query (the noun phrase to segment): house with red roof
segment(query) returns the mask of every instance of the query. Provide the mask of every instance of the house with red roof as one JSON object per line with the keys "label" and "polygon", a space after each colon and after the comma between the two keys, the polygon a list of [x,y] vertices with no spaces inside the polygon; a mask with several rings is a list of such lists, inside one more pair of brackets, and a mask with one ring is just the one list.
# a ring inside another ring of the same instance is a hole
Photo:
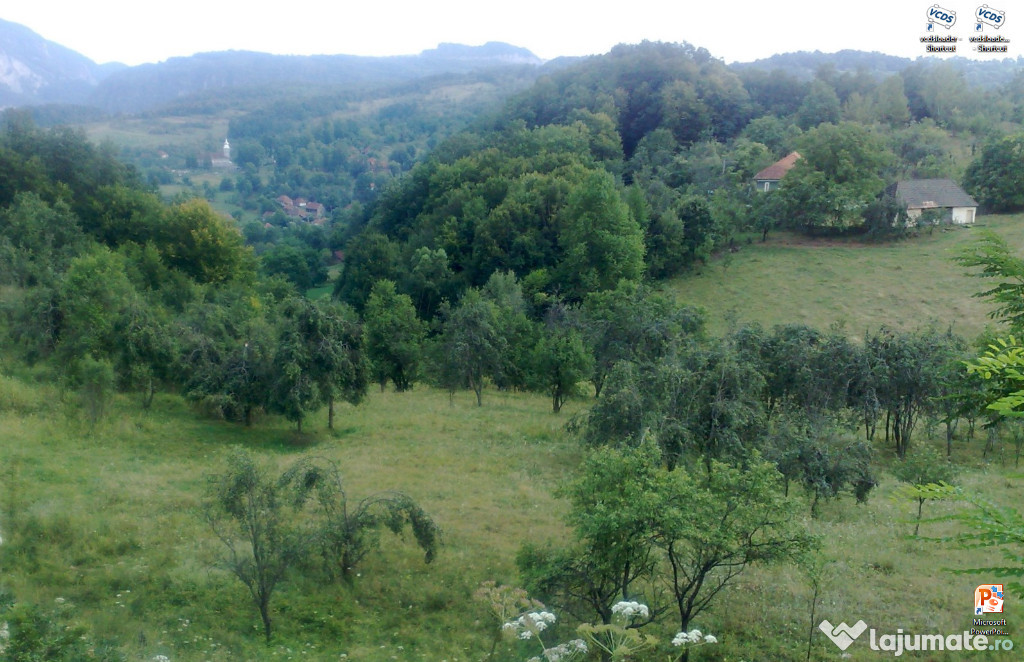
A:
{"label": "house with red roof", "polygon": [[758,191],[767,192],[776,189],[786,173],[794,167],[801,156],[798,152],[794,151],[778,161],[757,173],[754,178],[756,187]]}

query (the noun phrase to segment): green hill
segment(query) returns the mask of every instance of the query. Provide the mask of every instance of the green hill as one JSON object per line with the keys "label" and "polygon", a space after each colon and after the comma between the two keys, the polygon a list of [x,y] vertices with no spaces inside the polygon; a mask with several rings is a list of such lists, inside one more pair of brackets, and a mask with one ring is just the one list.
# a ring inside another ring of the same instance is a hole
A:
{"label": "green hill", "polygon": [[[732,318],[739,322],[757,322],[766,326],[785,323],[800,323],[824,329],[837,322],[844,324],[852,336],[884,324],[907,330],[933,322],[943,327],[952,325],[956,332],[970,338],[981,332],[990,321],[987,315],[993,306],[973,296],[985,286],[953,262],[953,256],[977,237],[974,228],[945,228],[900,242],[875,244],[851,240],[813,239],[787,233],[776,233],[764,243],[754,240],[734,253],[720,253],[698,273],[671,280],[666,287],[682,301],[703,306],[708,313],[709,326],[713,334],[724,330]],[[975,228],[988,228],[998,233],[1024,254],[1024,215],[991,215],[982,217]]]}

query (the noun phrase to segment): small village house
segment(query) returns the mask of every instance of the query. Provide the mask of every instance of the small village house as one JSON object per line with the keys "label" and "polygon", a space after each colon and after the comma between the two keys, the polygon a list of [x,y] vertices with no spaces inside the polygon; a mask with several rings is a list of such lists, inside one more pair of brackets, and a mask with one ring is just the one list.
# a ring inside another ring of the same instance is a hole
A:
{"label": "small village house", "polygon": [[803,157],[795,151],[757,173],[754,178],[757,191],[766,192],[776,189],[783,178],[789,170],[793,168],[798,160]]}
{"label": "small village house", "polygon": [[975,221],[978,203],[951,179],[920,179],[901,181],[891,184],[885,192],[907,206],[907,211],[911,225],[916,225],[923,213],[932,210],[938,210],[940,223],[960,225],[972,225]]}

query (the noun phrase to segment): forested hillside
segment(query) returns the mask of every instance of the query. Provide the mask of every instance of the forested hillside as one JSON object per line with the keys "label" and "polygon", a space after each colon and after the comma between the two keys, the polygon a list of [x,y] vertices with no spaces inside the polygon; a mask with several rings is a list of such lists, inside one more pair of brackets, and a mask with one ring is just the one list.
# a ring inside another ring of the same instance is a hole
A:
{"label": "forested hillside", "polygon": [[[596,255],[567,255],[569,234],[585,224],[592,247],[615,226],[623,241],[639,232],[643,235],[644,275],[655,280],[683,273],[716,252],[733,247],[742,233],[789,229],[810,234],[853,235],[892,239],[907,232],[882,194],[888,183],[907,178],[963,178],[966,167],[989,143],[1018,128],[1021,117],[1020,75],[1001,88],[973,86],[955,66],[939,62],[906,63],[898,72],[860,70],[840,72],[822,56],[814,78],[797,77],[781,69],[729,68],[704,50],[685,45],[646,43],[622,47],[550,74],[516,97],[486,126],[449,140],[401,181],[386,189],[375,206],[367,209],[365,228],[347,244],[345,269],[335,291],[347,301],[360,307],[373,280],[385,277],[398,281],[412,297],[421,278],[409,277],[422,251],[444,251],[444,281],[456,290],[481,285],[494,270],[510,270],[535,290],[579,300],[586,289],[604,289],[615,279],[637,273],[623,244],[607,245],[609,269]],[[776,195],[766,196],[753,191],[752,176],[775,160],[795,150],[803,156]],[[968,177],[969,190],[993,208],[1009,209],[976,183]],[[598,177],[582,177],[583,171],[597,168],[609,174],[614,189],[599,193]],[[590,268],[603,272],[604,279],[591,285],[580,284]],[[584,195],[592,201],[586,208],[567,203]]]}

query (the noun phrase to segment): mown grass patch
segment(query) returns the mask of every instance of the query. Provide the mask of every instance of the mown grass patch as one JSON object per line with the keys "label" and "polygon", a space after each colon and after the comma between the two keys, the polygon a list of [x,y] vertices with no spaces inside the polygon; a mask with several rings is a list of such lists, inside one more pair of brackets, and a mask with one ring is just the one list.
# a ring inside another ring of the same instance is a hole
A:
{"label": "mown grass patch", "polygon": [[765,244],[755,240],[733,253],[715,258],[697,274],[677,278],[666,285],[680,301],[700,305],[708,311],[710,331],[721,334],[731,322],[758,322],[769,327],[776,324],[800,323],[824,329],[837,322],[843,323],[850,334],[858,336],[883,324],[907,330],[934,322],[943,328],[951,325],[955,331],[971,339],[985,328],[991,306],[974,295],[986,286],[981,279],[967,277],[965,271],[953,262],[953,257],[976,238],[979,227],[999,232],[1017,252],[1024,252],[1024,215],[993,215],[980,217],[976,228],[940,228],[903,241],[876,244],[853,240],[808,239],[788,233],[774,233]]}

